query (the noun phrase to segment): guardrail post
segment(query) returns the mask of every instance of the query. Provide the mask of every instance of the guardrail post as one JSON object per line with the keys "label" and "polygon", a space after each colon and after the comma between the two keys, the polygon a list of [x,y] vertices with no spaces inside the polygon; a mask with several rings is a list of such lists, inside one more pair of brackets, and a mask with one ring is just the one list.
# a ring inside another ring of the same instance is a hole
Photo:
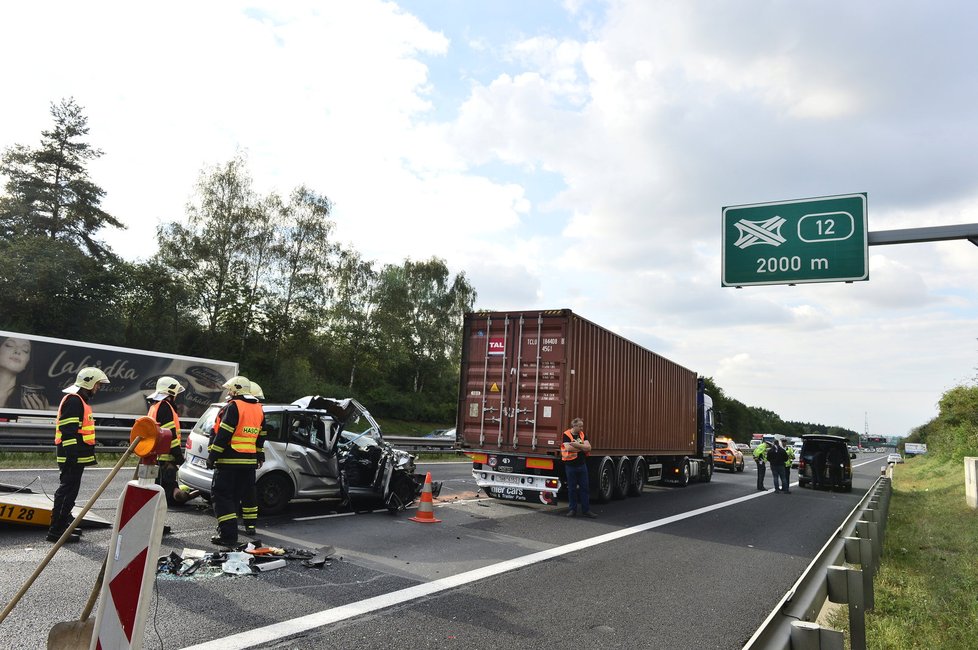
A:
{"label": "guardrail post", "polygon": [[800,621],[792,621],[790,635],[790,650],[844,650],[844,634],[840,631],[824,628],[815,623]]}
{"label": "guardrail post", "polygon": [[866,650],[865,612],[864,607],[863,580],[862,571],[845,567],[835,566],[829,566],[827,572],[828,591],[829,601],[836,603],[848,603],[850,634],[850,644],[851,650]]}
{"label": "guardrail post", "polygon": [[859,537],[871,540],[872,542],[873,555],[872,560],[873,565],[877,564],[881,556],[882,548],[881,540],[879,538],[879,530],[877,524],[874,522],[863,520],[859,520],[856,525],[856,531]]}
{"label": "guardrail post", "polygon": [[862,571],[862,580],[864,607],[867,611],[874,609],[875,605],[873,579],[878,566],[873,562],[872,540],[855,537],[844,537],[846,563],[859,564]]}

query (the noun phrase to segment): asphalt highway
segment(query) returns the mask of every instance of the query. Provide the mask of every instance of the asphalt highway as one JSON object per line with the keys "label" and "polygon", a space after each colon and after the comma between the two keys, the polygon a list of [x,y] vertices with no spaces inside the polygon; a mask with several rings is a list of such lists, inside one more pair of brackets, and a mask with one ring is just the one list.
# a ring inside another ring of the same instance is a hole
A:
{"label": "asphalt highway", "polygon": [[[324,566],[313,569],[291,559],[284,568],[257,575],[159,576],[147,618],[144,648],[385,648],[614,647],[740,648],[877,478],[885,456],[866,454],[853,461],[855,477],[852,493],[816,492],[794,486],[788,495],[756,491],[752,462],[743,473],[716,472],[711,483],[678,488],[649,486],[641,497],[594,506],[598,519],[564,518],[562,508],[499,502],[478,495],[467,463],[424,465],[445,486],[433,509],[440,523],[411,522],[412,510],[392,515],[361,502],[356,510],[336,510],[332,503],[296,502],[284,516],[259,521],[258,537],[266,545],[305,550],[331,546],[335,549]],[[87,528],[82,542],[62,548],[0,628],[0,647],[44,648],[52,624],[78,618],[112,537],[109,528]],[[0,599],[5,605],[50,549],[42,529],[0,523]],[[160,556],[190,548],[212,551],[213,513],[204,503],[166,513],[172,534],[164,536]],[[52,496],[58,482],[55,470],[4,470],[0,481]],[[118,477],[97,502],[93,512],[110,521],[127,477]],[[78,505],[91,495],[106,473],[87,470]]]}

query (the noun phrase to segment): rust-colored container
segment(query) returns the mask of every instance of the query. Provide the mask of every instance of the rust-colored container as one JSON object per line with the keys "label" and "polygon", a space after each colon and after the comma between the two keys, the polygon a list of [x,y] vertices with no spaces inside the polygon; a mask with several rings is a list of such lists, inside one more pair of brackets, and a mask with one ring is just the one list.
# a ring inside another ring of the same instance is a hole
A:
{"label": "rust-colored container", "polygon": [[567,310],[518,312],[483,312],[466,314],[464,322],[459,407],[457,421],[464,449],[503,453],[559,455],[562,434],[574,417],[581,417],[592,446],[591,455],[683,455],[696,453],[697,436],[697,374]]}

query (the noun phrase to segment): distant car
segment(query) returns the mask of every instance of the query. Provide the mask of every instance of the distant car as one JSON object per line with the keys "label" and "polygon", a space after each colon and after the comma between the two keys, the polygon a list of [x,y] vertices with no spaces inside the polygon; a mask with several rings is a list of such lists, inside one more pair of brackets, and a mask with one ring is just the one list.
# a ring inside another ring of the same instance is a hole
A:
{"label": "distant car", "polygon": [[857,457],[858,447],[853,445],[848,445],[848,450],[850,454],[850,458],[853,459]]}
{"label": "distant car", "polygon": [[846,438],[840,436],[816,434],[802,435],[803,442],[798,467],[799,487],[827,488],[849,492],[852,488],[852,475],[851,456],[849,452]]}
{"label": "distant car", "polygon": [[900,464],[904,463],[903,457],[898,453],[892,453],[887,456],[887,463],[895,463]]}
{"label": "distant car", "polygon": [[732,472],[744,472],[744,458],[743,454],[737,447],[737,443],[729,439],[723,438],[717,438],[714,443],[713,459],[715,468],[722,467]]}
{"label": "distant car", "polygon": [[737,449],[743,453],[750,453],[751,449],[749,445],[745,443],[736,443],[736,445]]}

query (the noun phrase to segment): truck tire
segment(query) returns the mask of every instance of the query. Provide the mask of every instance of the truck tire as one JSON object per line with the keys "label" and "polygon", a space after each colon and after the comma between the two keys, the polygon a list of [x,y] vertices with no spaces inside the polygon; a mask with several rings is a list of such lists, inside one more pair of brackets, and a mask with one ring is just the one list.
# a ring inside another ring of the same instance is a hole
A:
{"label": "truck tire", "polygon": [[679,487],[686,487],[689,483],[691,479],[691,469],[688,460],[684,459],[679,465],[679,474],[676,482]]}
{"label": "truck tire", "polygon": [[616,460],[615,483],[612,493],[612,497],[617,500],[624,499],[627,495],[629,491],[629,485],[632,480],[632,467],[630,458],[623,456]]}
{"label": "truck tire", "polygon": [[260,516],[278,514],[285,510],[292,497],[293,489],[291,481],[284,474],[273,473],[263,476],[256,484],[257,501]]}
{"label": "truck tire", "polygon": [[589,468],[590,482],[592,486],[592,494],[596,503],[606,503],[611,500],[616,480],[615,462],[612,458],[606,456],[594,462]]}
{"label": "truck tire", "polygon": [[629,496],[638,497],[642,495],[647,479],[647,464],[644,457],[639,456],[633,461],[632,475],[632,479],[629,485]]}
{"label": "truck tire", "polygon": [[715,469],[711,458],[703,462],[703,468],[700,475],[699,480],[702,482],[707,483],[712,480],[713,473]]}

